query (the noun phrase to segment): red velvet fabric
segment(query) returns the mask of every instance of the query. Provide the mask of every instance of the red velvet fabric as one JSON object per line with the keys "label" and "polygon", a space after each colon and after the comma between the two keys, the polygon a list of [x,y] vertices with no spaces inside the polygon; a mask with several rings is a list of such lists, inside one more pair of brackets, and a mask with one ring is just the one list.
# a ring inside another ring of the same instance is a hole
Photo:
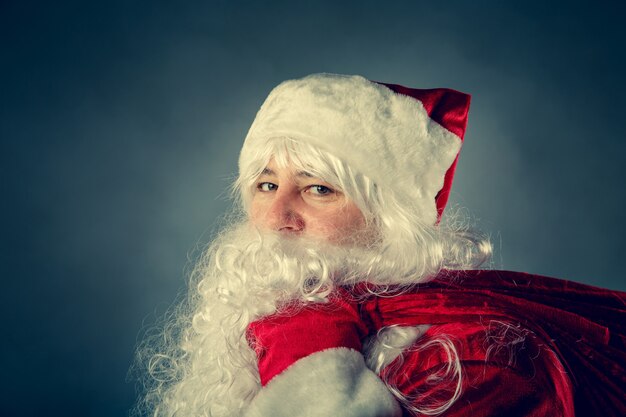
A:
{"label": "red velvet fabric", "polygon": [[[424,343],[440,335],[449,335],[458,347],[465,378],[462,397],[443,416],[626,416],[626,293],[607,290],[563,280],[522,273],[503,271],[464,271],[460,273],[449,273],[412,291],[394,296],[372,298],[362,305],[363,316],[369,321],[372,331],[391,325],[433,325],[419,342]],[[416,396],[415,405],[422,405],[436,395],[441,395],[441,388],[428,382],[428,377],[448,362],[440,349],[433,348],[423,351],[415,350],[406,354],[399,371],[394,373],[391,366],[385,371],[393,382],[408,396]]]}

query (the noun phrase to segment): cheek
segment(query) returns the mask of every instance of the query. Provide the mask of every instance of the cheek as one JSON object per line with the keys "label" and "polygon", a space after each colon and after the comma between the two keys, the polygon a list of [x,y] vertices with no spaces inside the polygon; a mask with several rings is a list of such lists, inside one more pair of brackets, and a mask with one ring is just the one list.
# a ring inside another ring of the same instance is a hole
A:
{"label": "cheek", "polygon": [[266,211],[266,209],[262,203],[257,198],[253,198],[248,211],[248,217],[252,224],[258,227],[263,226],[265,217],[264,214]]}
{"label": "cheek", "polygon": [[358,231],[362,230],[365,226],[365,221],[363,216],[361,212],[356,207],[352,207],[347,209],[341,215],[341,220],[347,229]]}
{"label": "cheek", "polygon": [[337,243],[348,240],[355,234],[364,230],[365,226],[365,221],[363,216],[359,209],[354,206],[347,206],[327,214],[319,224],[323,224],[323,230],[321,230],[327,240]]}

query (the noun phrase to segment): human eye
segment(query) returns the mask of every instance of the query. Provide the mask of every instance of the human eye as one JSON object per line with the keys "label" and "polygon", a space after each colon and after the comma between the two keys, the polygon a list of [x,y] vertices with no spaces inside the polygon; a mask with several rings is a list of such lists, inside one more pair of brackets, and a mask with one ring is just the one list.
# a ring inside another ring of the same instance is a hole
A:
{"label": "human eye", "polygon": [[270,182],[259,182],[257,185],[257,190],[261,191],[262,192],[269,192],[274,191],[279,187],[275,184]]}
{"label": "human eye", "polygon": [[335,191],[329,187],[323,185],[319,185],[315,184],[317,185],[312,185],[307,188],[307,191],[311,194],[317,196],[324,196],[331,195],[335,194]]}

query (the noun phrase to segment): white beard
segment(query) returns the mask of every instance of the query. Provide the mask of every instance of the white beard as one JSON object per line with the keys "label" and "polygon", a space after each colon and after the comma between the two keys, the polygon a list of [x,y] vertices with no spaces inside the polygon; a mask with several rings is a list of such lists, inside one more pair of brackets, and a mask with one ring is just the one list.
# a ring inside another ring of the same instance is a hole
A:
{"label": "white beard", "polygon": [[[392,269],[379,251],[368,250],[357,246],[340,247],[301,238],[287,238],[273,234],[262,234],[247,223],[234,226],[225,232],[212,244],[196,267],[192,276],[188,304],[175,316],[171,326],[167,329],[162,353],[152,354],[148,370],[157,382],[155,389],[149,392],[146,401],[157,403],[153,414],[163,416],[239,416],[261,387],[259,379],[255,353],[248,345],[245,333],[250,322],[274,312],[285,303],[323,301],[336,285],[351,285],[364,281],[381,284],[391,284],[394,277],[407,277],[409,273]],[[425,280],[412,276],[412,283]]]}

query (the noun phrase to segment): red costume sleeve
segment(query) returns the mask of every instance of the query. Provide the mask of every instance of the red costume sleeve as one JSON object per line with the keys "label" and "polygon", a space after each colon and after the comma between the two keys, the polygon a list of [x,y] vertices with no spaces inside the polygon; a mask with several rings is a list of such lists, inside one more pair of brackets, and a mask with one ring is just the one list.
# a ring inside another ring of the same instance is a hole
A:
{"label": "red costume sleeve", "polygon": [[350,301],[346,291],[342,291],[343,296],[332,294],[328,303],[308,303],[304,305],[291,306],[277,313],[254,322],[249,325],[248,332],[248,338],[258,357],[258,366],[262,385],[264,386],[274,377],[299,360],[312,354],[326,349],[342,347],[361,351],[361,339],[365,337],[368,331],[360,316],[358,305]]}

